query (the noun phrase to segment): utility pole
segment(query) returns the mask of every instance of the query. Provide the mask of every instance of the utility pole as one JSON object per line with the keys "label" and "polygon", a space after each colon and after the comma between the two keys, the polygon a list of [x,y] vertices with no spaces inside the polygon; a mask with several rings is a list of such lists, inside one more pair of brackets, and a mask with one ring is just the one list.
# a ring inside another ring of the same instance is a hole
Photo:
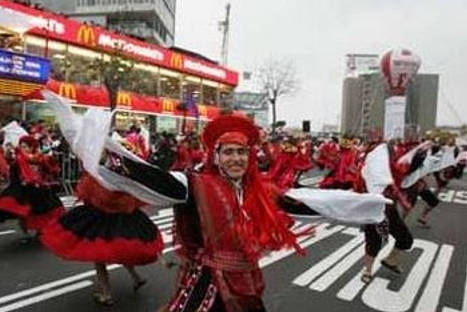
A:
{"label": "utility pole", "polygon": [[226,66],[228,62],[228,47],[229,35],[230,15],[230,10],[231,6],[229,2],[226,6],[226,15],[225,20],[219,22],[219,28],[223,33],[222,46],[221,55],[221,59],[222,65]]}

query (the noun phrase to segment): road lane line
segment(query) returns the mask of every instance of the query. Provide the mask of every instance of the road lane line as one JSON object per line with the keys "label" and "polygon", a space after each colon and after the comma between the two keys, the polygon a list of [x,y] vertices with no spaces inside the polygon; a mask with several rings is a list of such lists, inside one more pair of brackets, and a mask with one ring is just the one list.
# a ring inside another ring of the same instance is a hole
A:
{"label": "road lane line", "polygon": [[304,287],[312,283],[315,279],[333,266],[359,245],[363,242],[363,234],[359,233],[357,229],[356,234],[354,231],[351,235],[355,236],[354,238],[328,256],[323,259],[300,275],[294,279],[292,283],[296,285]]}
{"label": "road lane line", "polygon": [[[0,304],[2,304],[25,297],[41,292],[48,291],[45,294],[22,300],[0,308],[0,312],[5,312],[10,311],[45,300],[62,295],[75,290],[76,285],[80,284],[78,289],[82,289],[90,286],[94,283],[87,281],[82,282],[90,282],[85,286],[80,282],[69,285],[66,285],[95,275],[95,270],[91,270],[86,272],[48,283],[29,289],[28,289],[2,297],[0,297]],[[310,236],[300,238],[300,241],[305,241],[300,245],[304,248],[343,229],[343,226],[335,226],[330,229],[323,229],[330,224],[322,224],[317,227],[318,232],[322,227],[322,235],[315,237],[309,240],[305,240]],[[282,259],[296,252],[293,250],[288,250],[284,253],[279,252],[273,253],[272,257],[266,257],[261,260],[267,259],[261,263],[261,267],[266,266]],[[165,248],[162,253],[165,254],[173,251],[181,247],[177,245]],[[122,265],[115,264],[107,267],[109,271],[121,268]],[[165,237],[169,236],[170,240],[172,240],[172,236],[163,231],[162,233]],[[309,223],[304,226],[297,228],[297,230],[302,230],[309,226]],[[51,290],[53,288],[59,287],[64,285],[68,286]],[[8,310],[1,310],[7,308],[8,306]]]}
{"label": "road lane line", "polygon": [[[46,291],[50,289],[54,288],[75,282],[85,278],[87,278],[96,275],[95,270],[92,270],[62,279],[52,282],[47,283],[39,286],[28,289],[15,293],[1,297],[0,298],[0,304],[2,304],[25,297],[29,296],[36,293]],[[108,271],[122,267],[122,265],[114,264],[107,267]],[[164,255],[167,252],[174,250],[174,247],[168,247],[163,250]]]}
{"label": "road lane line", "polygon": [[11,304],[6,306],[0,307],[0,312],[7,312],[15,310],[47,300],[57,296],[63,295],[63,294],[75,291],[91,286],[94,282],[86,280],[55,290],[33,297],[17,302]]}
{"label": "road lane line", "polygon": [[[306,239],[310,237],[303,237],[298,240],[304,242],[300,243],[301,248],[306,248],[313,244],[334,234],[340,231],[346,227],[339,225],[335,225],[329,229],[325,229],[330,225],[327,223],[323,223],[316,227],[316,235],[308,240],[304,241]],[[286,250],[282,250],[274,252],[263,258],[259,262],[260,269],[293,254],[296,252],[295,249],[288,249]]]}
{"label": "road lane line", "polygon": [[454,247],[450,245],[443,245],[439,253],[436,261],[429,278],[424,291],[420,299],[414,312],[436,312],[439,304],[442,291],[445,282],[449,267],[450,262],[454,251]]}
{"label": "road lane line", "polygon": [[0,236],[5,235],[13,234],[17,232],[14,230],[4,230],[6,231],[1,231],[0,234]]}
{"label": "road lane line", "polygon": [[327,289],[341,277],[345,273],[361,259],[365,254],[365,247],[366,246],[362,245],[356,249],[327,272],[311,284],[308,288],[321,292]]}
{"label": "road lane line", "polygon": [[[344,300],[350,301],[354,300],[360,291],[364,288],[366,284],[361,281],[361,272],[355,276],[352,280],[337,293],[337,298]],[[385,258],[390,252],[394,248],[395,241],[393,237],[389,237],[389,242],[380,252],[375,260],[373,267],[373,275],[375,276],[378,271],[381,267],[381,260]]]}

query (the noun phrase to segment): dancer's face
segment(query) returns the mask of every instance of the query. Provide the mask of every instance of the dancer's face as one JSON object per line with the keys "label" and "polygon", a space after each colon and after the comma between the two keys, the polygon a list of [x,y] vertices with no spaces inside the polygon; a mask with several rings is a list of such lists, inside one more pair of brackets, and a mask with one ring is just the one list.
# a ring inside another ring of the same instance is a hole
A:
{"label": "dancer's face", "polygon": [[234,180],[238,180],[242,178],[245,174],[247,170],[248,164],[249,151],[248,147],[238,144],[222,144],[219,150],[219,165],[220,169],[224,171],[230,178]]}
{"label": "dancer's face", "polygon": [[32,148],[27,144],[23,142],[23,143],[20,144],[21,149],[25,152],[27,153],[31,153],[32,152]]}

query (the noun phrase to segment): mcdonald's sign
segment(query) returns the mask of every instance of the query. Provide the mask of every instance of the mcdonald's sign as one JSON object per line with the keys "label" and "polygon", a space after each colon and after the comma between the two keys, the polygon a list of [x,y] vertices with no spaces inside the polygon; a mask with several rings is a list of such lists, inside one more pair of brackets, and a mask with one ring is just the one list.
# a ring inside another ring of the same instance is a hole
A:
{"label": "mcdonald's sign", "polygon": [[198,111],[200,116],[207,117],[208,113],[208,110],[206,106],[204,105],[198,105]]}
{"label": "mcdonald's sign", "polygon": [[131,108],[131,97],[130,93],[124,92],[118,92],[117,96],[117,100],[116,104],[120,106],[130,106]]}
{"label": "mcdonald's sign", "polygon": [[178,69],[182,69],[183,67],[183,55],[178,53],[173,53],[172,51],[170,58],[170,66],[173,68]]}
{"label": "mcdonald's sign", "polygon": [[96,38],[95,33],[93,28],[85,24],[81,25],[78,31],[77,40],[80,43],[91,46],[95,46],[96,44]]}
{"label": "mcdonald's sign", "polygon": [[162,102],[162,112],[174,112],[175,110],[175,102],[173,100],[167,99],[163,99]]}
{"label": "mcdonald's sign", "polygon": [[59,87],[59,95],[71,99],[76,100],[76,89],[74,85],[69,83],[61,83]]}

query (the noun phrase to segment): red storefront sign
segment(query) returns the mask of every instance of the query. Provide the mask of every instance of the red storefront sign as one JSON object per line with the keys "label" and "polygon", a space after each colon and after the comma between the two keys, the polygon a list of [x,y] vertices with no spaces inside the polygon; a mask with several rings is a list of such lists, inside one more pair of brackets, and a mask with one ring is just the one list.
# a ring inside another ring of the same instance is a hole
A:
{"label": "red storefront sign", "polygon": [[[117,108],[132,111],[146,113],[156,113],[171,116],[179,116],[196,117],[194,114],[180,110],[179,101],[171,99],[159,97],[146,96],[130,92],[121,91],[117,93],[116,102]],[[50,79],[47,84],[46,88],[81,105],[100,107],[110,107],[109,102],[109,96],[106,88],[101,86],[97,87],[85,85],[62,82]],[[203,118],[212,119],[218,116],[220,112],[219,108],[211,106],[198,105],[198,117]],[[27,99],[43,99],[39,90],[27,96]]]}
{"label": "red storefront sign", "polygon": [[25,17],[36,20],[43,27],[38,27],[31,29],[28,33],[96,50],[102,50],[110,53],[117,46],[121,47],[126,55],[137,60],[174,70],[194,75],[234,86],[238,85],[238,73],[221,66],[216,65],[196,58],[169,50],[156,45],[149,44],[126,36],[116,34],[100,27],[90,26],[56,14],[35,9],[19,4],[4,0],[0,0],[0,6],[25,15]]}

